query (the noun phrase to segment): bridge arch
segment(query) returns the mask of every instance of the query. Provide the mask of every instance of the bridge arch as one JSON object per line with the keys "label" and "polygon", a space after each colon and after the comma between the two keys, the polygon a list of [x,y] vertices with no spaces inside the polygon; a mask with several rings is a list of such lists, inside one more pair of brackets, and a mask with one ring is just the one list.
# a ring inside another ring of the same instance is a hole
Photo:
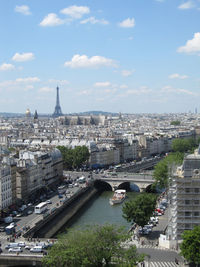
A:
{"label": "bridge arch", "polygon": [[110,183],[105,181],[99,180],[95,180],[94,183],[94,187],[101,191],[103,190],[106,191],[112,191],[112,185],[110,185]]}

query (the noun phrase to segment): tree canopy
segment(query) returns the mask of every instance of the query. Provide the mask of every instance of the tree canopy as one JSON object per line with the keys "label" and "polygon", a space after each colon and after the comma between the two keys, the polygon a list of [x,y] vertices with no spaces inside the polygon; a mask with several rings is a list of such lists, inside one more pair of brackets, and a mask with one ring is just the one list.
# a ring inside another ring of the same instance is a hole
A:
{"label": "tree canopy", "polygon": [[185,230],[182,236],[183,240],[180,246],[181,251],[181,255],[190,263],[200,264],[200,226],[195,226],[193,230]]}
{"label": "tree canopy", "polygon": [[197,147],[199,143],[199,139],[196,140],[195,138],[191,138],[183,139],[177,138],[179,139],[174,139],[172,142],[172,150],[175,152],[182,152],[180,153],[189,152],[193,152],[196,147]]}
{"label": "tree canopy", "polygon": [[158,162],[154,168],[153,176],[155,180],[155,185],[157,185],[161,188],[166,188],[168,185],[169,180],[168,178],[170,173],[170,169],[178,165],[182,164],[183,158],[184,158],[184,154],[179,152],[175,153],[171,153],[159,162]]}
{"label": "tree canopy", "polygon": [[136,266],[138,262],[144,261],[144,254],[138,254],[135,246],[131,246],[129,249],[124,249],[122,245],[125,240],[127,239],[128,235],[126,231],[120,227],[112,225],[106,225],[102,226],[96,225],[94,226],[90,226],[83,230],[72,230],[58,239],[58,241],[50,250],[47,256],[43,258],[43,266],[62,267],[78,267],[76,266],[85,267],[91,267],[112,266],[114,265],[128,267],[132,266]]}
{"label": "tree canopy", "polygon": [[174,120],[176,121],[171,121],[171,123],[169,124],[176,126],[178,126],[182,123],[178,120]]}
{"label": "tree canopy", "polygon": [[129,201],[124,204],[122,209],[123,213],[123,217],[129,222],[133,222],[142,227],[147,224],[152,214],[155,209],[157,196],[154,194],[144,193],[142,193],[132,200]]}
{"label": "tree canopy", "polygon": [[64,168],[68,169],[72,169],[81,167],[89,158],[90,154],[88,148],[85,146],[78,146],[73,149],[65,147],[66,146],[58,146],[57,148],[60,150],[62,155],[64,164]]}

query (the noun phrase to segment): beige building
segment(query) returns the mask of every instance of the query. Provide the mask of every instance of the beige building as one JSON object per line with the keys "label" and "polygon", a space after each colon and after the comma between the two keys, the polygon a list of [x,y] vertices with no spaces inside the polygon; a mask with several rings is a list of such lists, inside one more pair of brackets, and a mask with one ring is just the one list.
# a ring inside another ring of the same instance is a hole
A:
{"label": "beige building", "polygon": [[61,178],[63,174],[63,165],[61,153],[57,148],[53,150],[48,152],[42,152],[20,151],[19,155],[19,159],[17,163],[16,180],[16,195],[18,200],[22,200],[27,201],[30,195],[35,193],[39,190],[45,187],[46,188],[52,184],[57,182]]}

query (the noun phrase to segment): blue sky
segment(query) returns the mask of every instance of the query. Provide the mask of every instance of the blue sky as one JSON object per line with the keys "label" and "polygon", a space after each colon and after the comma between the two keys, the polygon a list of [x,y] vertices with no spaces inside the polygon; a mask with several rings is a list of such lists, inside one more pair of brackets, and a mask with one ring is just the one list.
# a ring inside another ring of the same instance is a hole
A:
{"label": "blue sky", "polygon": [[79,112],[93,110],[97,110],[128,113],[146,113],[183,112],[194,111],[195,107],[200,111],[199,99],[200,93],[200,0],[90,0],[86,1],[54,0],[31,0],[23,1],[7,0],[1,1],[0,18],[0,112],[24,112],[28,107],[33,113],[36,108],[39,113],[53,113],[55,105],[56,86],[60,86],[60,100],[63,113]]}

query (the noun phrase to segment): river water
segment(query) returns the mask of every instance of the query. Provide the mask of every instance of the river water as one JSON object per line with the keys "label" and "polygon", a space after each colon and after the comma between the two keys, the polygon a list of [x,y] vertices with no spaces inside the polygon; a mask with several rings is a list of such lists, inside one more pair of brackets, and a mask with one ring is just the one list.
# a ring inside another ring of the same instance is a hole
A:
{"label": "river water", "polygon": [[[71,223],[70,228],[77,228],[81,229],[88,225],[100,224],[101,225],[108,223],[110,224],[114,224],[119,226],[123,226],[127,229],[129,229],[131,224],[126,221],[122,216],[122,207],[125,202],[135,197],[139,193],[133,192],[129,192],[127,193],[127,197],[123,203],[112,206],[109,204],[109,200],[112,196],[114,192],[108,191],[104,191],[104,192],[99,195],[98,195],[88,203],[80,213],[75,217]],[[66,232],[63,228],[61,232]]]}

